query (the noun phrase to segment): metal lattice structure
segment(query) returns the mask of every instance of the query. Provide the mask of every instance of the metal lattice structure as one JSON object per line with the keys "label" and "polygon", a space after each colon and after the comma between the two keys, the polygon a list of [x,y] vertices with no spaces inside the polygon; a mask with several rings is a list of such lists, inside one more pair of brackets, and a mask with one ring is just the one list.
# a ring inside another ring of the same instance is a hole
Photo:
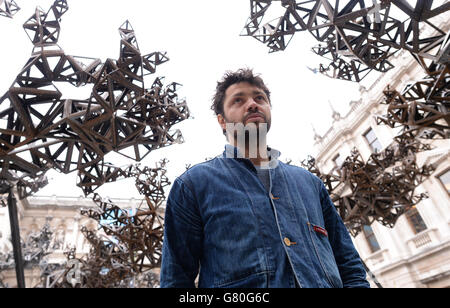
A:
{"label": "metal lattice structure", "polygon": [[415,195],[415,188],[434,172],[434,166],[423,166],[419,168],[416,163],[416,153],[432,150],[428,141],[435,139],[450,139],[450,69],[449,64],[437,64],[433,62],[426,64],[422,59],[418,59],[427,74],[423,79],[409,84],[400,92],[392,89],[388,86],[383,93],[385,99],[380,103],[388,105],[386,114],[377,116],[377,124],[383,124],[394,128],[398,127],[402,128],[400,132],[394,139],[393,144],[380,153],[372,154],[368,161],[364,161],[356,150],[347,159],[343,165],[330,174],[323,174],[316,168],[314,159],[310,158],[303,166],[321,178],[325,184],[340,214],[350,231],[355,235],[361,231],[362,226],[369,225],[374,221],[378,221],[384,225],[393,227],[399,216],[427,196],[423,194]]}
{"label": "metal lattice structure", "polygon": [[103,200],[99,195],[95,195],[94,200],[97,205],[96,210],[83,210],[82,214],[97,221],[104,233],[108,236],[112,236],[123,244],[129,254],[128,259],[128,265],[137,273],[159,266],[161,253],[163,233],[163,219],[158,210],[165,199],[165,194],[164,190],[170,183],[165,175],[165,162],[164,160],[158,168],[150,168],[146,167],[142,169],[136,166],[128,168],[123,175],[126,177],[134,177],[137,189],[145,196],[145,200],[138,208],[125,210],[109,200]]}
{"label": "metal lattice structure", "polygon": [[[157,78],[149,90],[144,87],[144,76],[154,73],[158,65],[169,60],[164,53],[156,52],[146,55],[140,53],[132,27],[127,20],[119,29],[121,37],[119,60],[109,59],[104,63],[97,59],[68,56],[57,44],[59,36],[61,16],[66,13],[68,8],[65,0],[58,0],[46,14],[38,8],[35,14],[25,23],[24,27],[35,47],[32,56],[20,73],[8,92],[0,100],[0,118],[6,127],[0,127],[0,162],[3,170],[12,170],[33,176],[52,167],[66,174],[77,169],[85,176],[80,185],[86,185],[90,182],[99,183],[104,175],[102,168],[103,158],[108,152],[115,151],[139,161],[154,150],[183,140],[178,130],[172,132],[170,127],[190,116],[184,100],[178,100],[177,91],[178,83],[173,83],[163,87],[162,78]],[[89,84],[93,84],[91,96],[85,100],[61,99],[62,93],[55,87],[55,82],[67,82],[79,87]]]}
{"label": "metal lattice structure", "polygon": [[[348,229],[355,236],[361,231],[364,225],[371,225],[375,220],[388,227],[393,227],[400,215],[427,197],[426,193],[416,194],[416,188],[428,178],[435,171],[435,166],[431,165],[418,166],[416,162],[416,154],[432,150],[430,143],[424,140],[443,138],[448,139],[450,130],[450,115],[448,110],[448,73],[441,72],[434,82],[429,79],[407,86],[403,94],[390,90],[384,91],[386,102],[389,106],[387,115],[378,117],[379,124],[386,124],[392,127],[403,127],[402,131],[394,139],[392,144],[379,153],[373,153],[367,161],[363,160],[356,148],[340,167],[336,167],[328,174],[321,173],[315,165],[315,159],[310,157],[301,164],[322,180],[329,193],[331,198]],[[435,94],[438,89],[443,90],[441,94]],[[439,86],[440,82],[446,85]],[[428,97],[431,101],[424,99]]]}
{"label": "metal lattice structure", "polygon": [[11,18],[20,10],[20,8],[14,0],[0,0],[0,16]]}
{"label": "metal lattice structure", "polygon": [[[125,178],[134,178],[136,187],[145,196],[145,200],[135,208],[125,208],[117,206],[110,200],[104,200],[98,194],[94,195],[95,208],[81,209],[81,214],[96,221],[99,230],[91,230],[85,227],[80,230],[90,245],[90,253],[77,259],[75,247],[66,252],[67,260],[64,264],[47,263],[47,257],[56,249],[63,249],[47,223],[40,232],[30,234],[22,246],[25,262],[24,267],[39,267],[41,271],[41,282],[35,287],[52,288],[105,288],[118,287],[122,288],[139,287],[154,287],[158,285],[158,277],[150,270],[160,266],[162,250],[163,228],[163,222],[162,211],[159,210],[165,199],[164,189],[171,184],[166,176],[166,160],[162,160],[155,168],[143,167],[136,165],[127,166],[120,169],[118,180]],[[0,254],[0,270],[11,269],[14,265],[13,252],[6,255]]]}
{"label": "metal lattice structure", "polygon": [[80,210],[82,215],[96,221],[98,226],[98,230],[90,230],[84,227],[82,233],[88,241],[91,247],[90,254],[76,259],[74,248],[67,253],[67,264],[62,268],[56,268],[52,271],[47,271],[43,280],[43,286],[47,288],[100,288],[123,287],[154,287],[158,280],[150,270],[160,266],[162,250],[163,228],[163,218],[159,209],[165,199],[164,190],[170,183],[165,175],[166,171],[165,166],[168,161],[162,160],[156,168],[143,167],[136,165],[116,169],[122,170],[118,174],[122,177],[135,179],[136,188],[145,196],[145,201],[135,208],[127,208],[119,207],[110,200],[104,200],[96,193],[93,199],[97,206],[93,208]]}
{"label": "metal lattice structure", "polygon": [[107,238],[96,235],[95,233],[86,229],[82,229],[83,233],[93,247],[88,255],[82,258],[76,258],[75,249],[72,249],[66,252],[67,260],[65,264],[49,264],[42,273],[41,278],[41,282],[37,287],[46,288],[154,288],[159,286],[159,278],[155,273],[150,271],[138,274],[134,273],[130,267],[123,266],[120,261],[124,258],[121,248]]}
{"label": "metal lattice structure", "polygon": [[[333,78],[355,81],[361,81],[372,69],[383,73],[394,67],[388,59],[399,50],[407,50],[417,57],[431,60],[437,63],[448,63],[450,52],[450,47],[447,34],[432,22],[432,18],[450,11],[450,3],[446,2],[436,7],[433,6],[433,0],[417,0],[414,6],[404,0],[377,0],[367,1],[353,0],[339,1],[317,0],[306,1],[290,0],[250,0],[250,6],[251,14],[244,29],[244,35],[254,37],[269,47],[270,52],[285,50],[296,32],[309,31],[320,44],[312,49],[317,54],[328,59],[328,65],[321,65],[319,71]],[[283,15],[268,23],[262,23],[271,5],[276,2],[280,3],[285,11]]]}
{"label": "metal lattice structure", "polygon": [[355,148],[340,168],[336,168],[328,174],[323,174],[315,167],[315,159],[311,157],[302,163],[304,167],[317,176],[323,181],[337,210],[350,232],[355,236],[360,232],[365,225],[370,225],[375,221],[389,227],[393,227],[400,215],[428,196],[424,194],[416,194],[416,187],[429,177],[434,170],[434,166],[430,165],[419,167],[416,162],[416,154],[420,152],[430,150],[430,146],[414,139],[404,137],[398,138],[382,152],[372,154],[368,160],[364,161],[358,151]]}
{"label": "metal lattice structure", "polygon": [[[46,184],[45,172],[52,168],[65,174],[78,170],[79,178],[78,184],[86,195],[90,195],[102,184],[116,180],[118,176],[126,176],[125,170],[120,171],[103,159],[109,152],[115,152],[139,162],[154,150],[174,144],[183,142],[181,132],[171,128],[190,116],[185,99],[179,99],[177,92],[180,85],[174,82],[164,86],[163,77],[157,77],[149,88],[145,86],[145,77],[155,73],[157,67],[169,60],[164,52],[141,53],[131,24],[126,20],[119,29],[120,39],[120,52],[118,60],[108,59],[103,63],[100,59],[67,55],[58,44],[61,30],[61,19],[69,8],[66,0],[56,0],[47,12],[39,9],[22,25],[34,47],[31,57],[16,78],[9,90],[0,99],[0,157],[2,194],[8,191],[12,197],[12,187],[17,186],[20,197],[27,196]],[[58,82],[70,83],[76,87],[93,86],[90,95],[85,100],[65,98],[56,86]],[[18,219],[13,217],[11,226],[15,228],[15,245],[18,261],[20,257]],[[12,198],[7,198],[11,213],[17,212]],[[152,199],[152,192],[146,197]]]}
{"label": "metal lattice structure", "polygon": [[[53,252],[52,245],[51,245],[54,239],[53,236],[53,232],[47,222],[39,231],[30,233],[26,238],[22,241],[21,246],[24,258],[24,268],[31,268],[34,266],[40,266],[47,262],[47,256]],[[0,253],[0,271],[14,268],[14,256],[12,252],[5,254]]]}
{"label": "metal lattice structure", "polygon": [[434,70],[428,69],[429,73],[426,77],[421,80],[406,86],[402,92],[398,92],[387,87],[384,93],[385,99],[383,103],[388,105],[387,114],[383,116],[377,116],[377,124],[385,124],[391,127],[403,127],[401,134],[415,138],[428,139],[450,139],[450,65],[442,65],[434,66]]}

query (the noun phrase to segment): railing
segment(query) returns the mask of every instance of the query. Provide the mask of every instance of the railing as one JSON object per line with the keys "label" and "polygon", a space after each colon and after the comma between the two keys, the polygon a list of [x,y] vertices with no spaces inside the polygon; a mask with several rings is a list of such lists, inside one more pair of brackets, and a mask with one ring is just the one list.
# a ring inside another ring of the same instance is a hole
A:
{"label": "railing", "polygon": [[410,249],[411,253],[414,253],[426,247],[434,245],[439,243],[439,240],[438,233],[437,229],[428,229],[424,231],[407,240],[407,244]]}

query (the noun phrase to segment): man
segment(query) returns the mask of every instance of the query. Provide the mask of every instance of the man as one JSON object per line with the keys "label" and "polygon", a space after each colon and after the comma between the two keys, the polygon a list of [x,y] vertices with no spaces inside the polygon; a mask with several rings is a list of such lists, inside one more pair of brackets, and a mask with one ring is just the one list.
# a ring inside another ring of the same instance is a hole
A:
{"label": "man", "polygon": [[304,169],[278,162],[279,152],[267,147],[265,134],[270,130],[271,120],[270,92],[261,78],[248,69],[244,69],[228,73],[218,84],[212,107],[228,142],[223,155],[193,167],[175,180],[167,201],[161,275],[161,287],[194,287],[197,274],[199,287],[272,287],[276,288],[301,287],[369,287],[361,260],[342,221],[337,213],[321,180]]}

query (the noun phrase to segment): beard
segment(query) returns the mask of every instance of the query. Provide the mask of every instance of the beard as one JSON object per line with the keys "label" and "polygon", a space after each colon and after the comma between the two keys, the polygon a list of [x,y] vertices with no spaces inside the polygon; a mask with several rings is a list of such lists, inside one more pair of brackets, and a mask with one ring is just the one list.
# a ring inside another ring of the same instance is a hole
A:
{"label": "beard", "polygon": [[[259,145],[261,140],[266,140],[266,136],[269,131],[271,127],[271,119],[266,116],[262,113],[256,112],[252,112],[243,117],[241,121],[234,122],[229,120],[224,114],[223,116],[227,124],[227,129],[223,131],[227,138],[227,141],[230,135],[233,136],[234,143],[239,141],[245,140],[245,146],[247,147],[250,145]],[[248,118],[254,114],[258,114],[264,119],[263,121],[251,122],[244,125]]]}
{"label": "beard", "polygon": [[[254,114],[257,114],[263,117],[264,121],[262,122],[256,122],[258,123],[251,122],[257,125],[258,131],[261,126],[261,124],[266,125],[266,132],[269,132],[271,127],[271,121],[270,117],[268,120],[267,116],[262,113],[256,112],[254,112],[247,115],[240,121],[232,121],[228,119],[225,115],[225,114],[222,115],[225,120],[226,123],[229,124],[237,124],[239,123],[244,124],[248,118]],[[226,134],[226,130],[224,128],[223,133]],[[248,126],[248,125],[249,124],[245,125]]]}

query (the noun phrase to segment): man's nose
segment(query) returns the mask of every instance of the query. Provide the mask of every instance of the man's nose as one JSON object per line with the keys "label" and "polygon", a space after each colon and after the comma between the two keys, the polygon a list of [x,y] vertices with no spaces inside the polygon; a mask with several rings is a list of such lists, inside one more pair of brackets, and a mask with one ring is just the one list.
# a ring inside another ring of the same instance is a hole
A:
{"label": "man's nose", "polygon": [[258,110],[259,106],[253,98],[249,98],[247,104],[247,111],[253,110],[256,111]]}

